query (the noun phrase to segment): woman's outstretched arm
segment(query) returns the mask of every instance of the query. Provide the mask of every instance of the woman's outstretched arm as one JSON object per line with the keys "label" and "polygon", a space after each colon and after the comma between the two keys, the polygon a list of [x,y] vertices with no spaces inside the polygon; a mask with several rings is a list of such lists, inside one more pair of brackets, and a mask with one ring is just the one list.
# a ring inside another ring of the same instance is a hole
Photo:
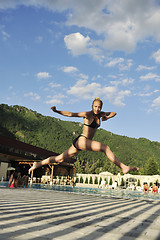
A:
{"label": "woman's outstretched arm", "polygon": [[102,121],[105,121],[109,119],[110,118],[112,118],[118,113],[114,112],[103,112],[101,113],[102,117]]}
{"label": "woman's outstretched arm", "polygon": [[87,117],[89,114],[89,112],[83,112],[75,113],[67,111],[63,111],[57,110],[55,106],[51,107],[51,109],[55,112],[64,116],[71,117]]}

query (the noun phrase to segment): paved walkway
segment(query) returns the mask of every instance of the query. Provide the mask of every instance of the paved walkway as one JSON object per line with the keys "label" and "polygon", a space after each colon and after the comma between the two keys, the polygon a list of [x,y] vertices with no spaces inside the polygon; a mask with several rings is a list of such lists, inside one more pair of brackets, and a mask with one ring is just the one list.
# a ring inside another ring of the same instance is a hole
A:
{"label": "paved walkway", "polygon": [[112,198],[89,195],[84,195],[62,192],[57,192],[50,190],[20,189],[16,189],[0,188],[0,240],[45,240],[49,239],[60,240],[118,240],[131,240],[135,239],[156,240],[160,240],[160,201],[148,201]]}

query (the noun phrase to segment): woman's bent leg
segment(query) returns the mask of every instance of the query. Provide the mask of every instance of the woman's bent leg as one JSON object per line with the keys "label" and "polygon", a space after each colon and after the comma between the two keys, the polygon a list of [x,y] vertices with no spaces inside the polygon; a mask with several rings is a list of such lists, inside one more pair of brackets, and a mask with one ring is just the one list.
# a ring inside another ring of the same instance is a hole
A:
{"label": "woman's bent leg", "polygon": [[46,165],[50,163],[54,162],[54,160],[55,156],[51,156],[53,157],[49,157],[41,161],[35,162],[34,161],[33,165],[28,171],[29,174],[34,170],[43,166],[44,165]]}
{"label": "woman's bent leg", "polygon": [[139,168],[135,167],[131,167],[126,165],[119,161],[117,157],[115,155],[110,149],[107,145],[106,148],[105,153],[109,160],[115,164],[121,169],[124,174],[129,173],[127,172],[134,170],[132,171],[139,170]]}
{"label": "woman's bent leg", "polygon": [[107,156],[109,160],[115,164],[122,170],[124,174],[132,170],[138,170],[138,168],[136,167],[131,167],[126,165],[119,161],[117,157],[115,155],[110,149],[109,146],[103,144],[99,142],[84,138],[85,137],[80,137],[77,142],[77,147],[83,150],[96,151],[100,152],[104,152],[106,156]]}
{"label": "woman's bent leg", "polygon": [[38,162],[34,162],[32,167],[30,168],[28,172],[29,172],[29,174],[34,170],[41,167],[42,166],[53,163],[58,163],[62,162],[67,158],[69,158],[75,156],[79,151],[72,145],[71,147],[61,154],[57,156],[52,156],[47,158],[43,160]]}

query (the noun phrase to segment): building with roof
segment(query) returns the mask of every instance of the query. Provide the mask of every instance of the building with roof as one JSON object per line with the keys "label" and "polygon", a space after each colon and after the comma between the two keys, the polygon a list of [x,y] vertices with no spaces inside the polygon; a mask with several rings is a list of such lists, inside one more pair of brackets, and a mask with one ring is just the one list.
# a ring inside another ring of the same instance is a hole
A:
{"label": "building with roof", "polygon": [[[44,149],[13,139],[0,135],[0,180],[7,180],[9,174],[9,170],[10,172],[12,167],[13,168],[21,172],[22,175],[27,175],[29,169],[32,165],[34,161],[38,161],[46,158],[50,156],[56,156],[60,154]],[[53,179],[53,176],[71,176],[75,175],[76,170],[74,164],[76,160],[72,158],[67,158],[64,162],[57,164],[57,163],[50,165],[45,166],[34,171],[34,176],[40,179],[42,175],[51,175],[51,179]]]}

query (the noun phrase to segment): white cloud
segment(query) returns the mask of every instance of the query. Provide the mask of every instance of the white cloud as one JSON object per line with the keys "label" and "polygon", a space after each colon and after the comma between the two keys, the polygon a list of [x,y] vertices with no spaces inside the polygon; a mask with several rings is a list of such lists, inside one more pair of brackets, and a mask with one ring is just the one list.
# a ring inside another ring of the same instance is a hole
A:
{"label": "white cloud", "polygon": [[125,86],[130,85],[134,83],[134,79],[130,78],[127,78],[123,79],[115,81],[110,81],[111,84],[116,85],[121,85]]}
{"label": "white cloud", "polygon": [[142,65],[139,65],[136,70],[138,71],[145,70],[152,70],[156,68],[155,66],[150,67]]}
{"label": "white cloud", "polygon": [[81,73],[80,74],[76,76],[80,79],[88,80],[86,79],[88,79],[88,75]]}
{"label": "white cloud", "polygon": [[84,74],[79,72],[78,68],[71,66],[65,66],[61,68],[63,72],[64,71],[66,73],[70,73],[74,75],[74,77],[78,78],[76,79],[80,79],[83,80],[81,79],[87,80],[88,79],[88,75]]}
{"label": "white cloud", "polygon": [[67,49],[71,50],[72,54],[76,56],[77,55],[86,54],[88,51],[88,49],[87,49],[89,45],[90,39],[87,35],[87,37],[85,37],[81,34],[77,32],[78,33],[73,33],[69,35],[65,36],[64,40],[66,45]]}
{"label": "white cloud", "polygon": [[118,77],[115,75],[111,74],[107,76],[110,78],[115,79]]}
{"label": "white cloud", "polygon": [[65,72],[68,73],[73,73],[78,71],[79,70],[75,67],[71,66],[65,66],[61,69]]}
{"label": "white cloud", "polygon": [[123,86],[129,85],[134,83],[134,79],[130,78],[126,78],[121,81],[122,85],[125,85]]}
{"label": "white cloud", "polygon": [[66,92],[69,94],[76,96],[80,98],[83,97],[85,99],[91,99],[97,96],[98,94],[99,96],[100,85],[101,84],[97,83],[94,82],[90,84],[88,84],[87,80],[78,80],[74,86],[70,87],[70,89]]}
{"label": "white cloud", "polygon": [[25,94],[24,93],[24,97],[29,97],[33,100],[39,100],[40,98],[40,96],[36,93],[30,92]]}
{"label": "white cloud", "polygon": [[37,78],[40,79],[47,79],[51,77],[53,77],[47,72],[40,72],[36,74]]}
{"label": "white cloud", "polygon": [[152,73],[148,73],[148,74],[141,76],[140,75],[140,80],[145,81],[152,80],[156,80],[154,81],[159,82],[160,80],[160,76],[156,74]]}
{"label": "white cloud", "polygon": [[160,48],[158,51],[153,53],[152,56],[154,59],[156,63],[160,63]]}
{"label": "white cloud", "polygon": [[77,25],[80,27],[85,27],[94,31],[98,34],[104,34],[104,47],[108,49],[115,50],[123,50],[129,52],[133,51],[135,49],[137,42],[142,41],[149,36],[153,36],[156,40],[160,40],[159,32],[159,28],[158,23],[160,19],[160,7],[155,1],[143,0],[139,1],[135,4],[133,0],[123,1],[119,2],[119,0],[111,1],[104,1],[99,2],[93,1],[89,1],[85,4],[76,2],[76,6],[74,5],[72,13],[68,22],[69,25]]}
{"label": "white cloud", "polygon": [[152,90],[154,91],[148,91],[150,90],[150,86],[147,86],[143,89],[145,90],[141,93],[135,94],[141,97],[149,97],[154,94],[158,93],[160,91],[158,89]]}
{"label": "white cloud", "polygon": [[45,101],[46,104],[55,105],[61,104],[60,105],[64,103],[63,100],[65,97],[66,99],[66,96],[62,94],[56,94],[58,95],[50,96],[46,97],[50,100]]}
{"label": "white cloud", "polygon": [[10,38],[10,36],[7,32],[3,31],[1,31],[2,37],[3,35],[3,40],[8,40],[6,39]]}
{"label": "white cloud", "polygon": [[132,60],[128,60],[123,64],[119,64],[119,67],[120,71],[130,70],[131,66],[133,65]]}
{"label": "white cloud", "polygon": [[51,88],[61,87],[61,84],[53,83],[55,82],[50,82],[49,85]]}
{"label": "white cloud", "polygon": [[125,96],[129,96],[131,92],[129,90],[121,91],[116,87],[118,86],[101,86],[101,84],[94,82],[90,83],[89,84],[87,80],[78,80],[75,85],[71,87],[70,88],[67,92],[67,94],[76,96],[76,98],[91,99],[95,98],[97,96],[102,96],[103,98],[107,98],[112,104],[122,107],[120,106],[125,106],[124,100]]}
{"label": "white cloud", "polygon": [[123,101],[124,101],[125,96],[128,96],[132,93],[128,90],[123,91],[117,92],[117,95],[113,100],[114,105],[122,107],[126,105]]}
{"label": "white cloud", "polygon": [[153,93],[154,92],[149,92],[147,93],[139,93],[138,95],[142,97],[150,97]]}
{"label": "white cloud", "polygon": [[119,57],[121,58],[114,58],[109,61],[106,65],[108,67],[116,67],[116,66],[118,67],[120,71],[129,70],[130,68],[133,64],[131,59],[125,60],[126,59]]}
{"label": "white cloud", "polygon": [[123,62],[124,62],[124,58],[115,58],[113,59],[105,65],[109,67],[114,67],[114,66]]}
{"label": "white cloud", "polygon": [[81,33],[77,32],[78,33],[73,33],[69,35],[65,36],[64,41],[68,50],[70,50],[70,51],[73,55],[74,56],[87,54],[92,56],[95,59],[101,62],[103,61],[104,57],[100,49],[95,45],[97,45],[97,41],[91,41],[90,37],[88,36],[84,37]]}
{"label": "white cloud", "polygon": [[[132,0],[122,1],[117,0],[111,1],[102,0],[100,1],[95,1],[91,0],[83,1],[74,0],[66,1],[65,0],[59,1],[42,0],[38,1],[32,0],[28,1],[24,0],[19,1],[15,0],[6,0],[0,2],[0,9],[2,10],[10,8],[15,8],[20,5],[40,7],[44,7],[52,11],[56,11],[60,12],[65,11],[68,13],[67,17],[66,24],[70,26],[76,26],[91,30],[99,36],[103,36],[103,42],[101,42],[101,47],[103,43],[103,48],[110,50],[120,50],[128,52],[134,51],[138,42],[143,42],[149,37],[156,40],[158,43],[160,40],[159,24],[160,20],[160,6],[158,1],[152,0],[141,0],[136,2]],[[92,41],[88,35],[85,39],[81,35],[79,39],[80,46],[73,42],[70,35],[68,39],[66,38],[68,49],[70,49],[74,55],[80,54],[80,48],[85,54],[86,47]],[[74,39],[79,36],[73,35]],[[65,10],[69,10],[70,14],[69,13]],[[92,49],[97,51],[96,48]]]}
{"label": "white cloud", "polygon": [[51,99],[46,101],[45,103],[47,104],[54,105],[63,104],[64,102],[60,99],[53,98]]}
{"label": "white cloud", "polygon": [[152,92],[156,93],[160,91],[160,90],[157,89]]}
{"label": "white cloud", "polygon": [[160,108],[160,96],[158,97],[157,98],[153,100],[152,107]]}
{"label": "white cloud", "polygon": [[5,27],[4,25],[0,25],[0,32],[2,36],[2,38],[5,42],[9,37],[10,39],[10,34],[8,34],[5,30],[4,31]]}

